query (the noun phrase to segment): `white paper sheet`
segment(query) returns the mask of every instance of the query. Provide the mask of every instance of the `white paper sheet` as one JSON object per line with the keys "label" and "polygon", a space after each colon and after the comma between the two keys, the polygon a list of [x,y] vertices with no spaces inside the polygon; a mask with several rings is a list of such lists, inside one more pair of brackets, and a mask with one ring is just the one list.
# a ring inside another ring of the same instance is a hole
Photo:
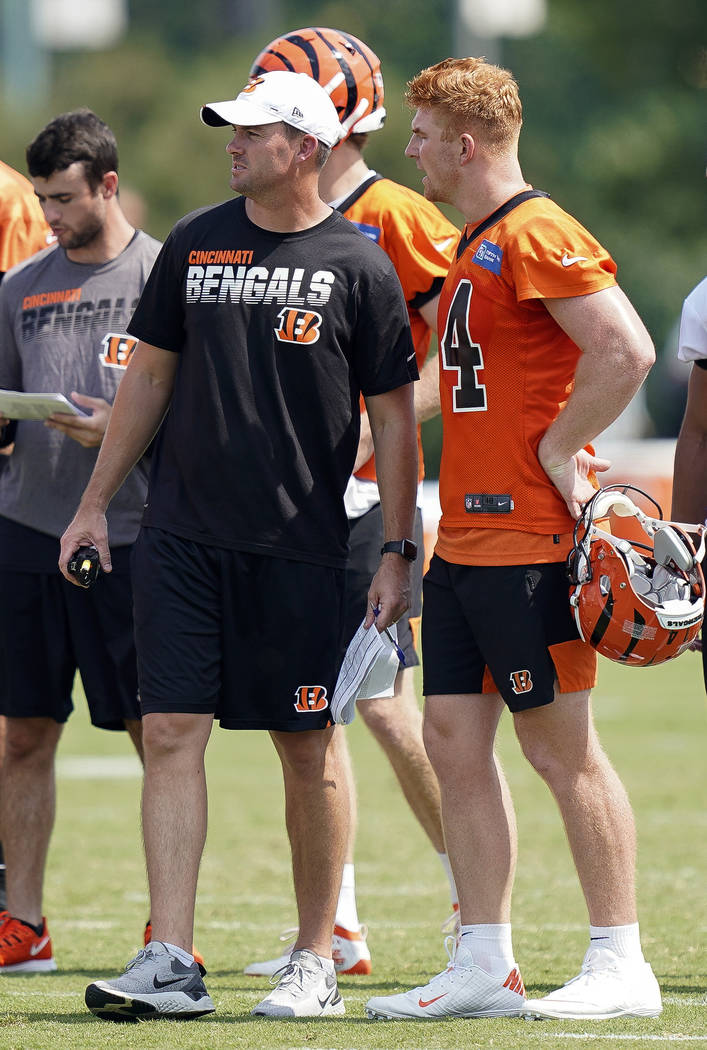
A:
{"label": "white paper sheet", "polygon": [[86,415],[62,394],[56,393],[40,393],[22,392],[0,389],[0,415],[4,416],[9,419],[44,420],[50,415],[58,412],[76,415]]}
{"label": "white paper sheet", "polygon": [[[355,718],[355,705],[357,700],[393,696],[394,682],[400,663],[394,643],[384,632],[379,633],[374,624],[366,631],[362,622],[347,649],[340,671],[331,704],[331,709],[334,721],[340,724],[349,724]],[[393,625],[387,629],[397,643],[397,628]]]}

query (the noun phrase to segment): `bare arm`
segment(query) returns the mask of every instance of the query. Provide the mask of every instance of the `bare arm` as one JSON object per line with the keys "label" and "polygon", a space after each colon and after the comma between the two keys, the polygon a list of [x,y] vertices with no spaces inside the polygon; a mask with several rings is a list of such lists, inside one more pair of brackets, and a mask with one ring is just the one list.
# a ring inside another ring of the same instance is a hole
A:
{"label": "bare arm", "polygon": [[69,558],[80,545],[92,544],[98,549],[102,567],[106,572],[111,570],[105,513],[111,499],[149,444],[157,430],[169,404],[178,362],[177,354],[140,342],[135,349],[128,368],[119,386],[107,430],[92,474],[73,520],[62,537],[59,567],[66,578],[73,582],[66,569]]}
{"label": "bare arm", "polygon": [[672,520],[693,524],[702,523],[707,515],[707,371],[693,363],[690,375],[686,408],[675,450],[672,505]]}
{"label": "bare arm", "polygon": [[[420,379],[415,385],[414,395],[416,422],[421,423],[439,414],[440,410],[439,383],[439,356],[436,348],[428,357],[420,372]],[[432,332],[437,333],[437,318],[439,299],[439,295],[420,308],[420,313]]]}
{"label": "bare arm", "polygon": [[[414,405],[416,422],[421,423],[439,414],[440,410],[439,387],[439,362],[438,353],[436,348],[428,357],[420,372],[420,379],[414,385]],[[360,469],[370,458],[374,450],[370,424],[367,413],[361,415],[361,433],[353,473]],[[439,295],[422,306],[419,311],[433,333],[437,331],[437,312]]]}
{"label": "bare arm", "polygon": [[[417,483],[417,440],[413,401],[412,383],[366,400],[374,441],[384,529],[384,541],[411,538],[414,523]],[[380,610],[375,626],[380,630],[397,621],[410,605],[411,565],[401,556],[395,553],[383,555],[368,592],[369,604],[366,617],[366,627],[374,622],[373,607]]]}
{"label": "bare arm", "polygon": [[608,470],[609,462],[586,454],[582,448],[616,419],[640,387],[655,358],[652,341],[640,318],[623,292],[617,287],[574,298],[543,300],[551,315],[582,351],[575,374],[574,388],[565,407],[543,436],[538,449],[540,463],[566,502],[572,516],[578,518],[583,503],[595,492],[588,478],[590,470]]}

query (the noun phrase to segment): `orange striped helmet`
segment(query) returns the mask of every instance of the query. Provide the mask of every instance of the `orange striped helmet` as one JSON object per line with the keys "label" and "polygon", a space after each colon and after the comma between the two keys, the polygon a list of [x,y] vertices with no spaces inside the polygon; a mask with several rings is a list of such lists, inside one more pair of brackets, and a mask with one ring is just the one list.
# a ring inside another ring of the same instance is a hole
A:
{"label": "orange striped helmet", "polygon": [[[705,526],[664,521],[659,504],[636,486],[615,484],[599,490],[585,505],[575,527],[573,548],[567,561],[571,586],[570,602],[580,637],[608,659],[630,666],[654,666],[677,657],[696,642],[702,627],[705,599],[705,582],[700,564],[705,552]],[[646,542],[618,537],[593,523],[606,517],[609,512],[621,517],[637,519]],[[629,496],[629,492],[644,496],[657,508],[659,517],[650,517],[640,510]],[[692,536],[699,537],[698,549],[693,545]]]}
{"label": "orange striped helmet", "polygon": [[384,88],[379,59],[367,45],[350,33],[326,28],[309,27],[291,32],[274,40],[258,55],[250,71],[251,77],[275,70],[286,70],[305,73],[317,81],[329,94],[337,110],[344,133],[342,140],[352,133],[365,133],[380,129],[385,121]]}

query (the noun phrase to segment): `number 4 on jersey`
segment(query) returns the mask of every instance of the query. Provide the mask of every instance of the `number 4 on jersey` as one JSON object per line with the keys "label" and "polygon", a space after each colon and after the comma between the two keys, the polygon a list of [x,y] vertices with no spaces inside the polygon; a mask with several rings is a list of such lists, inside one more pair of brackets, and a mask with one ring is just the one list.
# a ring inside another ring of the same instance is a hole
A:
{"label": "number 4 on jersey", "polygon": [[486,390],[485,385],[477,382],[477,372],[485,366],[480,345],[472,340],[468,326],[469,308],[473,289],[470,280],[464,279],[459,282],[449,308],[444,333],[440,345],[441,360],[444,369],[457,372],[457,381],[453,389],[453,408],[455,412],[485,411],[487,407]]}

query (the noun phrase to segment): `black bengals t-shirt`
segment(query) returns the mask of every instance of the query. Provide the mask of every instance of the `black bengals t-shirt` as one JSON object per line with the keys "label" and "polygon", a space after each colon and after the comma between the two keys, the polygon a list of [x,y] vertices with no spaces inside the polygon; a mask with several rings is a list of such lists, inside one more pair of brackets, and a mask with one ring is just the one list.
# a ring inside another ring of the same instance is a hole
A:
{"label": "black bengals t-shirt", "polygon": [[156,261],[128,330],[149,344],[180,354],[173,397],[155,446],[144,523],[207,544],[336,566],[345,563],[349,530],[342,497],[353,466],[359,435],[359,393],[377,396],[418,378],[404,295],[389,257],[337,212],[307,231],[282,235],[256,226],[246,217],[244,197],[186,215],[173,229]]}

